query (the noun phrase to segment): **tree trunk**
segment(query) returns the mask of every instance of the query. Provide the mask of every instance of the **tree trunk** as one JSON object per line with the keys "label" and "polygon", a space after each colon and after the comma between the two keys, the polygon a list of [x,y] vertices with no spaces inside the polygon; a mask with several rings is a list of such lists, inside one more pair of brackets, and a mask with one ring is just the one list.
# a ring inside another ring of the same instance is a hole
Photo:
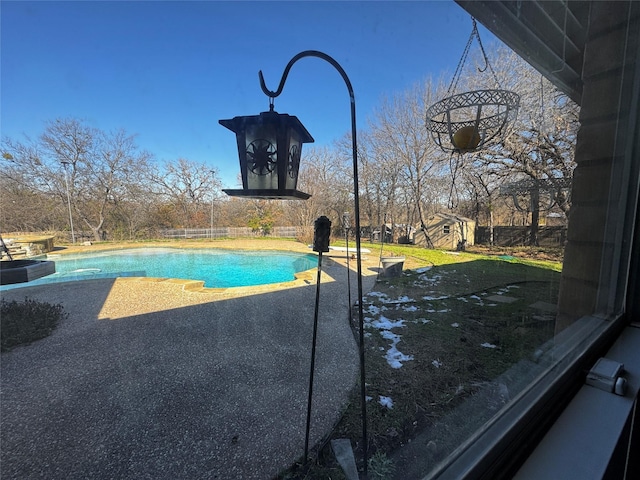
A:
{"label": "tree trunk", "polygon": [[424,221],[422,208],[419,201],[418,200],[417,207],[420,223],[420,227],[425,236],[425,240],[427,245],[427,248],[433,249],[435,248],[428,234],[427,228],[425,223]]}
{"label": "tree trunk", "polygon": [[100,242],[102,240],[99,228],[95,228],[91,227],[92,232],[94,237],[94,239],[96,242]]}
{"label": "tree trunk", "polygon": [[531,191],[531,204],[532,212],[529,245],[532,246],[538,246],[539,244],[538,240],[539,220],[540,209],[539,202],[539,189],[536,185]]}
{"label": "tree trunk", "polygon": [[494,246],[494,218],[493,209],[491,205],[490,204],[489,211],[489,221],[490,241],[490,246]]}

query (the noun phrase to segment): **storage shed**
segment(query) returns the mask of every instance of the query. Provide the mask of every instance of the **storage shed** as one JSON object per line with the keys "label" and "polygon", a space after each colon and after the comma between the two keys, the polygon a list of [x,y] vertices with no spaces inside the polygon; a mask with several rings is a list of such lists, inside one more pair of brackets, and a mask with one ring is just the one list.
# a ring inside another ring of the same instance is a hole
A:
{"label": "storage shed", "polygon": [[437,213],[427,219],[425,223],[428,237],[427,239],[424,232],[419,228],[414,235],[414,244],[423,246],[429,248],[437,248],[451,250],[460,250],[465,246],[474,245],[475,222],[468,218],[453,214],[441,213]]}

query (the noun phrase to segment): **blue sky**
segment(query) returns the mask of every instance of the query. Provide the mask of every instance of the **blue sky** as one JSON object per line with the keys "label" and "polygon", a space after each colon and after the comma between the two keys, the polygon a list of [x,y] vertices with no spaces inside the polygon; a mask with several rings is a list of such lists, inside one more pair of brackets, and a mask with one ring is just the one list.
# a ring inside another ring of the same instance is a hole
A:
{"label": "blue sky", "polygon": [[[366,121],[383,96],[399,92],[428,77],[452,76],[471,31],[471,17],[452,1],[287,1],[209,1],[187,2],[153,1],[19,2],[1,1],[1,84],[0,125],[2,135],[17,139],[42,133],[46,121],[72,116],[103,130],[123,128],[130,134],[136,134],[138,146],[153,153],[158,162],[185,158],[217,168],[226,187],[235,187],[238,168],[234,134],[218,124],[218,120],[241,115],[254,115],[268,109],[268,99],[259,88],[258,71],[262,69],[268,89],[276,90],[286,63],[301,50],[320,50],[336,59],[347,73],[355,90],[358,130],[366,128]],[[349,99],[343,80],[330,64],[316,58],[304,58],[293,66],[282,94],[275,101],[275,111],[297,116],[315,138],[315,146],[329,145],[350,130]],[[497,40],[479,24],[481,38],[486,45]]]}

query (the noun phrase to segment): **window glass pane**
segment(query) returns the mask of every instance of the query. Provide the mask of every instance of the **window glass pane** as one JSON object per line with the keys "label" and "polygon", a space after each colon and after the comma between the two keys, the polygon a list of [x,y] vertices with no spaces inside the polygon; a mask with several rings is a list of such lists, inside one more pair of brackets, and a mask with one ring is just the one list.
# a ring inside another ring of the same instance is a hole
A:
{"label": "window glass pane", "polygon": [[[2,15],[3,70],[2,280],[2,301],[2,465],[6,478],[32,478],[56,471],[66,478],[141,478],[342,478],[351,463],[371,478],[421,478],[470,469],[507,430],[507,419],[535,410],[530,398],[553,392],[553,381],[623,317],[631,301],[627,290],[638,203],[640,2],[186,2],[6,2]],[[266,140],[275,134],[249,128],[239,149],[253,199],[228,198],[222,190],[240,188],[238,144],[216,120],[260,113],[268,108],[300,117],[317,142],[302,149],[301,137],[281,135],[277,147]],[[151,269],[128,252],[114,272],[95,264],[96,251],[163,247]],[[277,201],[258,192],[277,187],[276,173],[312,197],[305,201]],[[235,284],[203,285],[212,251],[250,250],[209,268]],[[314,222],[324,215],[331,221],[330,251],[314,252]],[[28,276],[42,260],[56,262],[57,273],[36,280]],[[280,268],[287,250],[287,279],[252,281]],[[329,51],[289,56],[315,42]],[[199,256],[173,261],[176,250],[187,248]],[[33,322],[49,315],[59,322],[41,328]]]}

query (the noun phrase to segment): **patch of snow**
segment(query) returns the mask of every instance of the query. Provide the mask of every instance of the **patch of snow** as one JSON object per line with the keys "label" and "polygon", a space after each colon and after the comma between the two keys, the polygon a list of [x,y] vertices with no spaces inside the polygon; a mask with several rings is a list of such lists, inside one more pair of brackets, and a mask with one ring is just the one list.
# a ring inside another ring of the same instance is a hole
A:
{"label": "patch of snow", "polygon": [[466,298],[462,297],[457,297],[457,300],[464,301],[462,302],[468,303],[468,300]]}
{"label": "patch of snow", "polygon": [[384,338],[388,340],[390,340],[395,343],[394,344],[399,342],[400,340],[400,335],[394,333],[389,330],[380,330],[380,335]]}
{"label": "patch of snow", "polygon": [[375,328],[385,331],[392,330],[390,329],[404,327],[405,320],[401,319],[394,321],[385,317],[381,315],[378,320],[371,322],[370,325]]}
{"label": "patch of snow", "polygon": [[420,273],[418,274],[424,273],[428,271],[433,267],[430,266],[426,266],[428,267],[423,267],[416,270],[416,273]]}
{"label": "patch of snow", "polygon": [[446,296],[423,296],[422,299],[426,301],[431,301],[445,299],[449,298]]}
{"label": "patch of snow", "polygon": [[444,364],[438,360],[440,359],[436,359],[431,362],[431,363],[434,367],[439,368]]}
{"label": "patch of snow", "polygon": [[379,403],[383,406],[388,407],[386,408],[392,409],[393,407],[393,400],[389,397],[384,396],[380,395],[379,398]]}
{"label": "patch of snow", "polygon": [[409,361],[414,359],[414,356],[406,355],[399,351],[396,347],[400,340],[400,335],[395,334],[387,330],[380,331],[382,337],[392,342],[390,347],[385,356],[386,360],[392,368],[397,369],[402,367],[402,362]]}
{"label": "patch of snow", "polygon": [[[392,332],[391,329],[405,327],[405,319],[392,320],[380,314],[378,319],[368,321],[365,325],[366,328],[374,328],[378,329],[381,336],[385,339],[391,341],[391,345],[384,356],[391,367],[395,369],[402,367],[402,362],[413,360],[413,356],[407,355],[404,354],[397,349],[397,345],[400,341],[400,335]],[[408,297],[401,297],[401,300],[408,299]],[[384,351],[383,346],[380,351]]]}
{"label": "patch of snow", "polygon": [[435,275],[431,277],[430,277],[426,275],[420,275],[418,279],[423,282],[433,283],[431,284],[436,283],[442,280],[442,275]]}
{"label": "patch of snow", "polygon": [[474,304],[480,306],[484,306],[484,302],[483,302],[482,298],[477,295],[472,295],[468,298],[478,301]]}
{"label": "patch of snow", "polygon": [[412,306],[406,306],[402,307],[404,311],[409,312],[414,312],[418,310],[418,308],[414,305]]}
{"label": "patch of snow", "polygon": [[385,357],[390,366],[395,369],[398,369],[402,367],[402,362],[410,361],[414,359],[414,357],[410,355],[403,354],[402,352],[398,351],[396,347],[392,346],[386,353]]}
{"label": "patch of snow", "polygon": [[431,323],[432,323],[432,320],[428,319],[423,319],[425,318],[419,320],[424,324]]}
{"label": "patch of snow", "polygon": [[[384,304],[388,304],[392,303],[393,304],[414,303],[416,299],[413,299],[405,295],[397,297],[396,299],[392,299],[387,295],[383,293],[377,292],[372,292],[368,294],[378,297],[379,301]],[[376,308],[383,309],[387,308],[384,306],[378,307],[373,305],[369,305],[370,313],[375,313],[371,310]]]}
{"label": "patch of snow", "polygon": [[497,348],[496,345],[486,342],[480,345],[485,348],[489,348],[493,349]]}
{"label": "patch of snow", "polygon": [[410,303],[415,302],[415,300],[410,298],[409,297],[405,295],[405,296],[398,297],[398,299],[393,302],[395,303]]}
{"label": "patch of snow", "polygon": [[376,315],[380,313],[380,309],[378,306],[371,304],[370,304],[366,310],[366,313],[368,313]]}
{"label": "patch of snow", "polygon": [[456,323],[452,323],[451,326],[455,328],[458,328],[460,326],[459,323],[455,322]]}
{"label": "patch of snow", "polygon": [[388,297],[385,293],[376,291],[372,291],[367,294],[367,296],[369,296],[381,298],[386,298]]}
{"label": "patch of snow", "polygon": [[492,306],[497,306],[497,304],[493,303],[488,304],[486,305],[489,306],[494,307]]}
{"label": "patch of snow", "polygon": [[438,310],[437,313],[446,313],[451,311],[451,309],[440,309],[442,310]]}
{"label": "patch of snow", "polygon": [[365,396],[365,399],[367,402],[372,400],[374,398],[370,396]]}

